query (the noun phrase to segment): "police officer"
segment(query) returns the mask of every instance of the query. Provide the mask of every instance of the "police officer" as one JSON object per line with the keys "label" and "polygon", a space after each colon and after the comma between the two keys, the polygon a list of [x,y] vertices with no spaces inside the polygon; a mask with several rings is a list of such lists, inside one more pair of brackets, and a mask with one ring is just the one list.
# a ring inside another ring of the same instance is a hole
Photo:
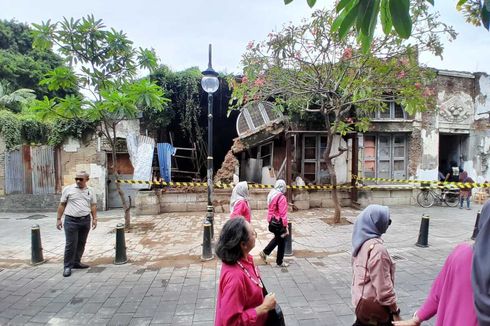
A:
{"label": "police officer", "polygon": [[72,269],[81,269],[88,268],[88,265],[81,263],[81,258],[83,254],[87,237],[90,230],[91,220],[92,215],[92,229],[95,229],[97,225],[96,196],[92,188],[87,186],[87,182],[89,179],[89,174],[84,171],[80,171],[76,175],[75,179],[76,183],[68,186],[63,189],[59,207],[57,211],[57,221],[56,226],[59,231],[63,228],[62,217],[64,215],[65,242],[64,263],[63,277],[70,277]]}

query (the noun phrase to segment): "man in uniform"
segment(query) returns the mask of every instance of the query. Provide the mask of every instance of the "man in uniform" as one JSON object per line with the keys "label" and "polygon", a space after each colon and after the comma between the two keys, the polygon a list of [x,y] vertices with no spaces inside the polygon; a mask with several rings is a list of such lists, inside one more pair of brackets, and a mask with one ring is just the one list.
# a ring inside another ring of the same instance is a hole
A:
{"label": "man in uniform", "polygon": [[92,188],[87,186],[87,182],[89,179],[89,174],[84,171],[80,171],[76,175],[75,179],[76,183],[68,186],[63,189],[59,207],[57,211],[57,220],[56,227],[60,230],[63,228],[62,217],[65,217],[64,221],[65,237],[66,241],[65,245],[63,277],[67,277],[71,275],[71,270],[88,268],[88,265],[81,263],[81,258],[83,254],[87,237],[90,229],[92,215],[92,229],[95,229],[97,225],[96,196]]}

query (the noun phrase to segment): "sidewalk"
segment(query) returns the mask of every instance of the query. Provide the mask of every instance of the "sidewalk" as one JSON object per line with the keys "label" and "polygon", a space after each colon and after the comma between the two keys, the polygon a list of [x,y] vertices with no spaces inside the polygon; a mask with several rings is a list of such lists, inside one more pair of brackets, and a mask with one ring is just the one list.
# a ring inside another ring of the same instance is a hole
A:
{"label": "sidewalk", "polygon": [[[203,263],[199,259],[201,252],[203,214],[164,214],[157,216],[133,217],[134,230],[126,234],[127,253],[130,263],[118,266],[112,264],[115,239],[114,226],[123,221],[121,210],[99,213],[99,226],[89,234],[85,259],[92,267],[87,270],[75,270],[71,278],[61,276],[64,233],[55,229],[55,214],[0,214],[0,325],[212,325],[220,263],[215,260]],[[270,291],[275,292],[286,316],[287,325],[351,325],[353,321],[353,309],[350,303],[350,245],[352,225],[330,226],[323,220],[332,214],[326,209],[292,212],[294,257],[288,258],[292,265],[286,269],[259,263],[264,282]],[[478,206],[470,211],[444,207],[425,209],[414,206],[391,207],[392,224],[384,238],[388,249],[397,262],[396,289],[403,316],[409,317],[425,297],[433,280],[451,249],[459,242],[468,241],[471,236]],[[34,267],[28,265],[30,257],[30,228],[32,224],[40,224],[46,264]],[[252,223],[259,236],[252,254],[256,255],[267,243],[270,237],[264,219],[265,211],[254,211]],[[429,248],[415,247],[422,213],[430,214]],[[216,236],[227,218],[227,214],[217,214],[215,218]],[[353,219],[359,212],[346,208],[342,214]]]}

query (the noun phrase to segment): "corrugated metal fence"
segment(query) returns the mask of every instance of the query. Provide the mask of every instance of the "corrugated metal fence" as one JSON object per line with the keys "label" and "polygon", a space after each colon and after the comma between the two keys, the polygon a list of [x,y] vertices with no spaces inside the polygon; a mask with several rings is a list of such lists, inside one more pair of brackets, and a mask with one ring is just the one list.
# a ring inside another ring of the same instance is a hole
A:
{"label": "corrugated metal fence", "polygon": [[6,167],[6,194],[20,193],[31,194],[51,194],[56,193],[56,180],[55,157],[56,153],[53,147],[45,145],[41,146],[23,146],[22,149],[7,152],[5,161]]}

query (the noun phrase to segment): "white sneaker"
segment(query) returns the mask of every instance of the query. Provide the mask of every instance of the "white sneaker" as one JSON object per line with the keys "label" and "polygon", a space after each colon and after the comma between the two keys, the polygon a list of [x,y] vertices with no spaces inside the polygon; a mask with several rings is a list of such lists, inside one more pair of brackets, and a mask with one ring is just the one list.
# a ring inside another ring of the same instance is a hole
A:
{"label": "white sneaker", "polygon": [[262,250],[261,252],[260,250],[259,255],[264,262],[266,265],[267,263],[267,256]]}
{"label": "white sneaker", "polygon": [[284,267],[285,268],[289,266],[290,264],[286,262],[284,262],[280,265],[276,265],[279,267]]}

